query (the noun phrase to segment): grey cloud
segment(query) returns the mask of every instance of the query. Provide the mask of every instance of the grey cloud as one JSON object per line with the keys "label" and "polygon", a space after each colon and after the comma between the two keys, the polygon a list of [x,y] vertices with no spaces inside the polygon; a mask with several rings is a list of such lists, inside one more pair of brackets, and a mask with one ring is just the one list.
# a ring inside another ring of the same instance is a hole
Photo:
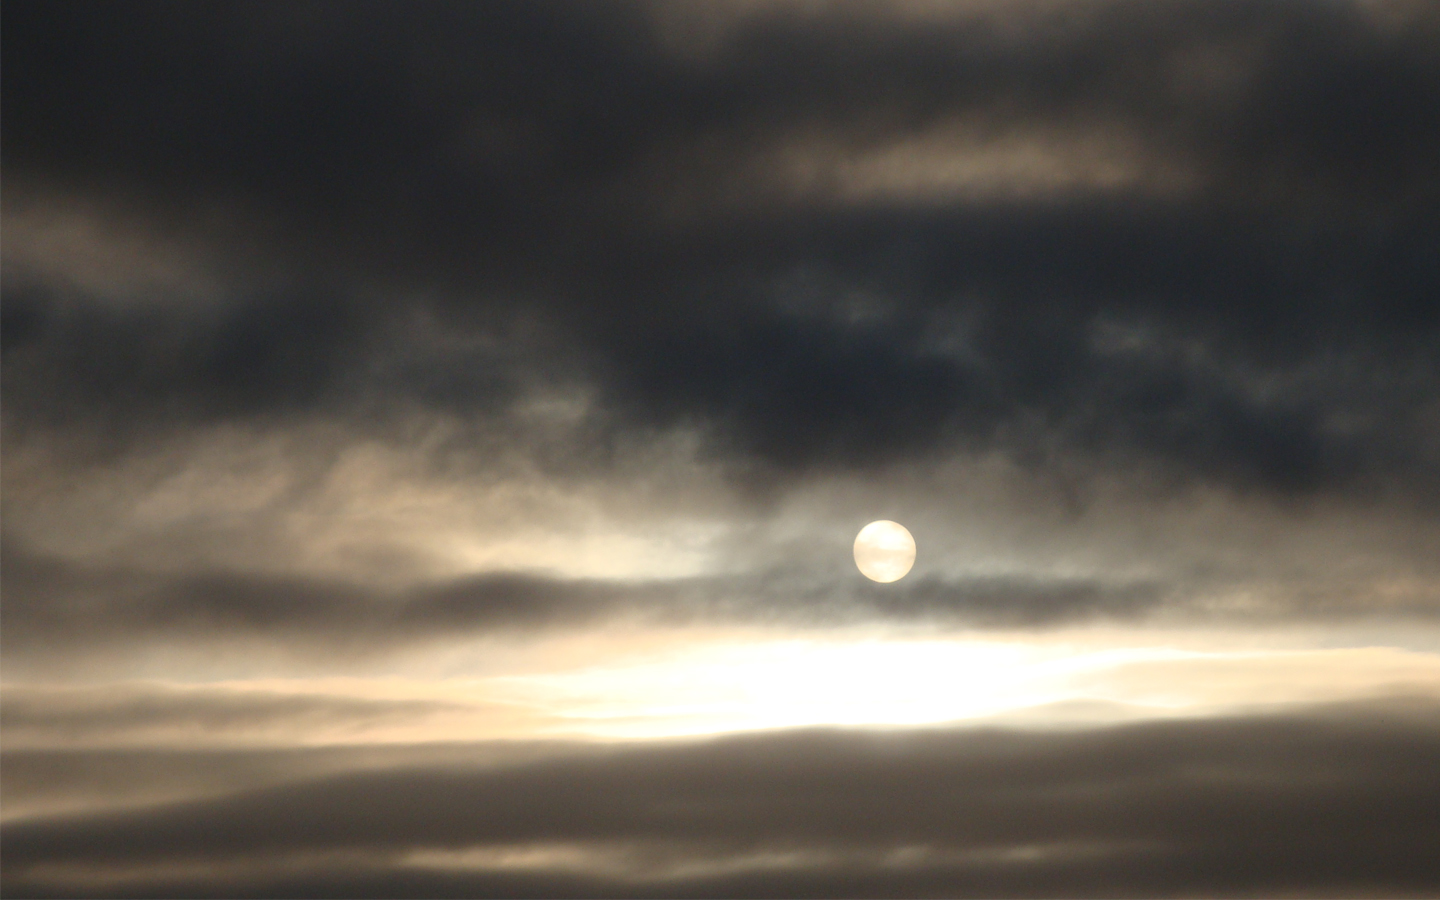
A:
{"label": "grey cloud", "polygon": [[[576,438],[603,448],[613,435],[695,426],[714,455],[791,474],[995,448],[1038,467],[1080,454],[1120,468],[1149,461],[1189,478],[1287,495],[1348,491],[1365,497],[1400,483],[1427,505],[1437,496],[1434,396],[1437,177],[1432,153],[1440,118],[1433,27],[1386,31],[1354,6],[1095,3],[1081,15],[1008,30],[962,16],[948,23],[760,15],[738,27],[707,65],[680,62],[658,45],[641,7],[519,5],[400,14],[395,7],[214,7],[181,16],[168,7],[7,7],[6,170],[23,184],[59,183],[172,198],[240,198],[267,210],[279,287],[234,286],[231,312],[210,319],[137,313],[62,315],[42,287],[7,285],[6,435],[100,417],[123,423],[344,411],[364,422],[387,398],[488,421],[504,432],[507,406],[535,379],[560,379],[597,397],[593,419]],[[843,208],[771,201],[676,222],[654,211],[694,186],[721,184],[795,129],[820,129],[857,153],[919,136],[956,117],[987,133],[1123,127],[1199,174],[1195,193],[1176,199],[1100,191],[1069,197],[933,204],[878,200]],[[504,342],[528,334],[515,353],[458,355],[424,344],[404,349],[401,324],[418,306],[457,332]],[[1097,348],[1095,330],[1116,323],[1140,339]],[[374,299],[377,282],[411,299]]]}
{"label": "grey cloud", "polygon": [[[821,731],[735,737],[665,746],[594,749],[542,761],[500,767],[426,766],[348,773],[153,808],[13,821],[5,825],[7,895],[87,890],[66,866],[207,864],[217,874],[111,883],[100,890],[245,894],[291,890],[308,895],[483,891],[536,894],[590,887],[602,894],[740,895],[813,894],[1159,895],[1275,893],[1423,894],[1440,875],[1434,864],[1437,734],[1434,704],[1395,702],[1265,717],[1159,723],[1066,733],[983,730],[860,733]],[[637,852],[640,869],[612,876],[562,870],[521,873],[420,872],[403,861],[410,851],[558,845]],[[739,860],[736,873],[644,880],[646,853],[702,861]],[[289,875],[225,876],[226,860],[299,864]],[[368,854],[372,867],[347,877],[325,863],[323,854]],[[768,869],[743,862],[762,850],[792,856]],[[806,869],[806,853],[832,859],[819,871]]]}
{"label": "grey cloud", "polygon": [[1025,576],[913,577],[897,585],[875,586],[848,571],[830,576],[799,568],[685,578],[636,581],[556,578],[539,574],[496,573],[389,591],[323,578],[271,577],[230,572],[160,575],[114,569],[90,570],[10,549],[6,563],[5,650],[14,666],[108,649],[124,651],[167,641],[246,644],[261,641],[272,650],[304,656],[322,650],[328,659],[361,658],[433,642],[497,633],[588,628],[606,622],[660,625],[745,623],[821,628],[870,623],[914,623],[946,628],[1043,628],[1091,622],[1191,621],[1264,623],[1283,620],[1307,607],[1311,616],[1337,620],[1431,618],[1434,599],[1419,586],[1414,597],[1389,597],[1381,607],[1362,590],[1301,594],[1282,592],[1267,600],[1252,596],[1244,608],[1214,607],[1210,594],[1196,586],[1158,581]]}
{"label": "grey cloud", "polygon": [[[1046,628],[1089,623],[1276,624],[1302,617],[1315,622],[1432,620],[1436,611],[1434,589],[1423,579],[1410,584],[1361,580],[1304,582],[1291,578],[1263,589],[1247,577],[1179,574],[1169,579],[997,575],[961,577],[919,574],[893,585],[873,585],[846,568],[791,566],[756,571],[672,579],[624,580],[558,578],[540,573],[492,573],[387,590],[325,577],[269,576],[231,571],[201,571],[175,575],[77,565],[29,553],[12,541],[7,545],[4,648],[14,665],[107,649],[124,651],[167,641],[246,644],[261,641],[272,650],[305,656],[321,650],[327,659],[357,659],[416,646],[488,634],[582,629],[608,623],[687,626],[738,623],[825,629],[857,624],[926,624],[940,628]],[[1229,596],[1240,588],[1244,603]]]}
{"label": "grey cloud", "polygon": [[[968,4],[917,17],[905,5],[751,4],[687,45],[698,7],[619,3],[5,3],[0,6],[5,255],[0,291],[5,517],[3,639],[6,675],[81,676],[228,652],[282,672],[335,671],[448,639],[641,624],[771,624],[798,630],[864,623],[1034,629],[1083,623],[1277,625],[1434,620],[1434,518],[1440,497],[1440,19],[1433,9],[1356,2]],[[1385,706],[1067,732],[805,732],[651,746],[236,752],[97,751],[105,735],[338,728],[431,709],[329,699],[122,697],[68,704],[6,689],[6,734],[91,747],[6,752],[4,846],[4,895],[604,896],[1433,894],[1438,884],[1434,707]],[[588,536],[628,517],[663,527],[694,522],[713,575],[597,580],[520,571],[416,580],[517,532]],[[928,547],[955,547],[993,519],[996,530],[963,551],[941,550],[894,586],[861,583],[833,538],[863,511],[936,525]],[[1001,472],[1051,489],[986,491],[951,517],[943,493]],[[466,867],[443,854],[510,852],[522,868]],[[342,469],[341,457],[376,446],[399,462]],[[227,441],[255,443],[250,458],[201,458]],[[438,493],[454,505],[396,538]],[[532,486],[581,499],[535,511]]]}
{"label": "grey cloud", "polygon": [[[349,773],[400,768],[508,765],[574,753],[577,748],[565,742],[499,741],[480,744],[452,741],[430,744],[330,743],[310,748],[281,743],[236,745],[233,733],[224,741],[210,744],[174,740],[176,736],[151,733],[130,744],[102,746],[61,741],[25,747],[7,747],[0,756],[3,763],[7,818],[19,820],[37,814],[147,806],[158,803],[212,797]],[[334,698],[334,708],[344,708],[350,698]]]}
{"label": "grey cloud", "polygon": [[157,737],[216,737],[243,740],[277,732],[284,735],[330,728],[357,730],[367,726],[413,721],[431,714],[467,708],[460,705],[433,701],[397,701],[259,691],[165,687],[156,685],[122,685],[99,688],[50,688],[13,684],[7,687],[0,715],[6,746],[61,743],[100,744]]}

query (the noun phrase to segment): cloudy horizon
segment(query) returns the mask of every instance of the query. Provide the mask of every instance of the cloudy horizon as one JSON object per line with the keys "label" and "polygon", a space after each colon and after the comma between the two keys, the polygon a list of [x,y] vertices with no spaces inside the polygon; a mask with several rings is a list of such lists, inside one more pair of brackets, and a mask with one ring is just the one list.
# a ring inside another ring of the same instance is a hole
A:
{"label": "cloudy horizon", "polygon": [[[1440,45],[1440,14],[1423,2],[1021,2],[34,3],[3,6],[3,604],[0,608],[3,893],[13,896],[1430,896],[1440,889],[1440,783]],[[913,570],[893,584],[866,581],[851,554],[857,531],[876,519],[903,523],[917,545]]]}

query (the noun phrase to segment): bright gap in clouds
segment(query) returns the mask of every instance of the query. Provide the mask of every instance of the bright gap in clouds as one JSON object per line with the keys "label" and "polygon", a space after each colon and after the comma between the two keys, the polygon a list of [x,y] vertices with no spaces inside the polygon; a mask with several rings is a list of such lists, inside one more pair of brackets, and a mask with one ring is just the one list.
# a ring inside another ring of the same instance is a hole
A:
{"label": "bright gap in clouds", "polygon": [[1277,650],[1206,650],[1172,646],[1116,646],[969,640],[875,640],[849,642],[802,640],[692,646],[665,656],[556,672],[496,676],[479,685],[485,699],[531,708],[561,733],[611,738],[638,738],[822,725],[917,725],[992,718],[1048,724],[1154,716],[1211,714],[1250,706],[1336,700],[1389,691],[1432,693],[1440,682],[1440,657],[1389,647]]}
{"label": "bright gap in clouds", "polygon": [[817,633],[801,638],[749,631],[687,632],[662,629],[501,642],[491,639],[430,651],[367,673],[270,676],[261,669],[175,680],[142,675],[103,683],[7,683],[6,747],[102,746],[304,746],[561,739],[623,741],[807,727],[898,727],[969,723],[1029,727],[1079,727],[1146,719],[1241,714],[1389,696],[1440,699],[1440,656],[1432,647],[1437,636],[1421,627],[1399,646],[1359,632],[1339,647],[1299,635],[1076,629],[1044,636]]}
{"label": "bright gap in clouds", "polygon": [[1032,646],[974,641],[875,641],[845,643],[793,640],[762,644],[712,647],[691,651],[676,658],[575,672],[499,679],[523,696],[548,705],[561,717],[577,721],[584,730],[615,737],[647,737],[678,733],[741,730],[814,725],[893,725],[931,723],[979,716],[1065,700],[1057,675],[1114,665],[1125,660],[1182,658],[1186,652],[1162,649],[1078,653]]}

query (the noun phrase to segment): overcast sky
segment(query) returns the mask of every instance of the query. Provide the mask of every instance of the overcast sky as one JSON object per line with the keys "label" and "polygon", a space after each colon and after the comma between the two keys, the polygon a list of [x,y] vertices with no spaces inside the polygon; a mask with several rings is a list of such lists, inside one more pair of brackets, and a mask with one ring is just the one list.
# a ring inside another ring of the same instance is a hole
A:
{"label": "overcast sky", "polygon": [[[7,3],[3,7],[3,609],[3,880],[5,896],[1424,896],[1440,884],[1440,113],[1440,7],[1418,2],[1077,2],[977,0],[513,3]],[[913,571],[890,585],[866,581],[851,558],[856,532],[878,518],[906,524],[919,547]]]}

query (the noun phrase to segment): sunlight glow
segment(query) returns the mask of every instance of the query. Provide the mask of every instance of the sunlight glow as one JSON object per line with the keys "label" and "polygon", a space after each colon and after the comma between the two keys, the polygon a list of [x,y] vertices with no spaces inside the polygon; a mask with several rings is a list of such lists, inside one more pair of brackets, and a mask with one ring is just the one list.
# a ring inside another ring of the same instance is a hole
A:
{"label": "sunlight glow", "polygon": [[686,654],[628,664],[601,665],[566,671],[488,679],[489,699],[530,707],[542,718],[561,723],[556,732],[612,738],[637,738],[818,725],[902,726],[992,718],[1044,722],[1206,714],[1260,704],[1339,700],[1402,687],[1429,694],[1440,681],[1440,663],[1434,656],[1386,648],[1219,652],[1163,646],[1095,647],[1074,644],[951,640],[881,640],[834,642],[793,640],[691,648]]}
{"label": "sunlight glow", "polygon": [[934,640],[843,643],[796,641],[704,649],[684,658],[570,672],[495,679],[526,700],[547,706],[557,716],[583,724],[585,731],[619,738],[812,725],[900,725],[944,722],[1074,699],[1065,682],[1072,676],[1128,663],[1185,659],[1199,654],[1188,651],[1153,648],[1078,653],[1064,647]]}

